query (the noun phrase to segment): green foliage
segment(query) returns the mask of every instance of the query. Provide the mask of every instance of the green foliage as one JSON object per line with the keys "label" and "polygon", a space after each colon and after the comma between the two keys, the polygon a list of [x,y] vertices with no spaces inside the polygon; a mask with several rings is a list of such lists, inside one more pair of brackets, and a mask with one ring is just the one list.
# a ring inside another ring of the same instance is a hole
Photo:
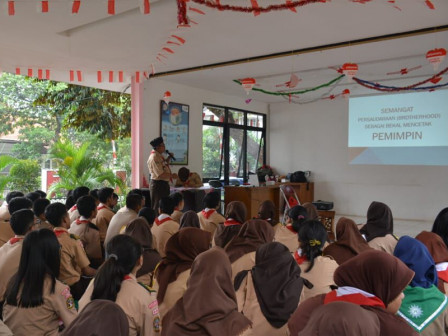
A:
{"label": "green foliage", "polygon": [[[1,156],[0,157],[0,172],[4,171],[8,166],[17,162],[17,159],[13,157],[7,155],[3,155]],[[11,177],[8,175],[9,176],[4,175],[0,175],[0,195],[4,193],[3,192],[7,184],[11,181]]]}
{"label": "green foliage", "polygon": [[203,129],[203,178],[220,178],[220,139],[219,135],[221,128],[217,127],[209,126],[204,126]]}
{"label": "green foliage", "polygon": [[40,165],[37,160],[17,160],[12,166],[9,172],[10,181],[8,184],[9,190],[19,190],[25,193],[40,189],[41,185],[40,177],[41,171]]}
{"label": "green foliage", "polygon": [[14,156],[20,159],[30,159],[37,160],[41,163],[42,158],[42,154],[46,154],[49,147],[52,143],[54,136],[54,131],[41,127],[37,127],[39,128],[23,129],[20,132],[19,138],[20,142],[14,145],[12,149]]}

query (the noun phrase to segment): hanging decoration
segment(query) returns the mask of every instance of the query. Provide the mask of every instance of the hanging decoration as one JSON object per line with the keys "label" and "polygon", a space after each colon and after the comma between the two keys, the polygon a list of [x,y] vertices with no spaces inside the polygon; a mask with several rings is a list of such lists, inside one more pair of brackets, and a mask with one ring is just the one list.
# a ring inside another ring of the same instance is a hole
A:
{"label": "hanging decoration", "polygon": [[350,80],[357,74],[358,70],[358,65],[355,63],[346,63],[342,65],[341,70],[342,68],[342,73],[347,76]]}
{"label": "hanging decoration", "polygon": [[40,13],[48,13],[49,11],[49,1],[45,0],[44,1],[40,1],[40,2],[37,6],[37,11]]}
{"label": "hanging decoration", "polygon": [[322,97],[321,99],[328,99],[332,100],[338,98],[338,97],[342,97],[346,99],[348,99],[350,95],[350,90],[348,89],[344,89],[341,93],[337,94],[332,94],[326,97]]}
{"label": "hanging decoration", "polygon": [[164,94],[163,99],[166,104],[169,104],[171,97],[171,93],[170,91],[166,91]]}
{"label": "hanging decoration", "polygon": [[72,4],[72,14],[78,14],[79,12],[79,11],[81,5],[81,1],[79,0],[74,0]]}
{"label": "hanging decoration", "polygon": [[297,85],[297,84],[302,80],[298,78],[298,76],[293,73],[292,73],[290,77],[290,80],[284,83],[276,85],[276,87],[286,87],[291,89],[296,87]]}
{"label": "hanging decoration", "polygon": [[243,78],[245,79],[241,79],[239,82],[243,87],[246,92],[247,96],[253,88],[256,83],[256,80],[253,78]]}
{"label": "hanging decoration", "polygon": [[396,75],[398,74],[403,75],[407,75],[408,73],[419,69],[423,67],[420,65],[415,67],[409,68],[403,68],[398,71],[390,72],[389,72],[385,75]]}
{"label": "hanging decoration", "polygon": [[140,9],[141,13],[145,15],[150,14],[150,1],[148,0],[139,0],[140,4]]}
{"label": "hanging decoration", "polygon": [[329,88],[322,94],[315,98],[303,99],[303,96],[296,95],[282,96],[283,99],[288,101],[290,103],[302,105],[313,103],[322,100],[323,98],[328,96],[332,94],[332,92],[336,89],[339,84],[340,80],[327,87]]}
{"label": "hanging decoration", "polygon": [[434,10],[435,8],[434,3],[433,5],[432,1],[428,0],[425,0],[425,4],[429,9]]}
{"label": "hanging decoration", "polygon": [[13,0],[9,0],[8,3],[8,15],[10,16],[14,16],[15,14],[15,2]]}
{"label": "hanging decoration", "polygon": [[433,65],[434,71],[437,71],[439,64],[443,61],[447,54],[446,49],[442,48],[438,48],[430,50],[429,50],[426,55],[427,60]]}

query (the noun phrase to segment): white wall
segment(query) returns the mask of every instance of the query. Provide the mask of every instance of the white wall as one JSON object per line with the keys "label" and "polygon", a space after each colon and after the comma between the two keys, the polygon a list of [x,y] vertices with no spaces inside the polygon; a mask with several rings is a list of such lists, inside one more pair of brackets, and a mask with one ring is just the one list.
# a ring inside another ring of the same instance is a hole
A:
{"label": "white wall", "polygon": [[448,205],[448,167],[414,166],[388,166],[348,165],[349,160],[347,144],[348,140],[348,103],[343,99],[321,101],[304,105],[283,103],[270,105],[269,123],[270,127],[270,163],[276,171],[282,174],[299,170],[310,170],[315,184],[315,199],[334,201],[336,214],[364,216],[371,201],[375,200],[384,202],[391,207],[394,218],[433,221],[439,211]]}
{"label": "white wall", "polygon": [[[237,97],[222,94],[215,92],[169,82],[159,79],[151,79],[143,83],[143,150],[142,157],[145,159],[140,163],[142,170],[147,178],[149,173],[146,162],[152,148],[148,143],[154,138],[160,136],[160,102],[165,91],[171,91],[171,101],[189,105],[190,109],[189,150],[188,167],[191,171],[198,172],[202,177],[202,109],[203,103],[206,103],[237,108],[260,113],[268,114],[268,104],[262,103],[258,103],[253,101],[249,104],[245,104],[245,93]],[[182,166],[172,166],[173,172],[176,172]]]}

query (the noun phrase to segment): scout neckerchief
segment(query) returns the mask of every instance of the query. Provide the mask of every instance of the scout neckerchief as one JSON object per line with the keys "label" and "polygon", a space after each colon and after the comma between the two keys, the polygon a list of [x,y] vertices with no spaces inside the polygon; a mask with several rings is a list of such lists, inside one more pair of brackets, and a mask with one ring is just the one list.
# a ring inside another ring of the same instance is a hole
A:
{"label": "scout neckerchief", "polygon": [[155,222],[157,226],[159,226],[164,223],[170,220],[172,220],[172,219],[169,215],[163,214],[161,215],[155,219]]}
{"label": "scout neckerchief", "polygon": [[226,221],[225,219],[224,226],[228,227],[226,226],[241,225],[243,224],[237,221],[232,218],[228,218]]}
{"label": "scout neckerchief", "polygon": [[71,213],[75,211],[76,209],[77,211],[77,205],[75,205],[71,207],[69,211]]}
{"label": "scout neckerchief", "polygon": [[98,211],[104,209],[109,207],[104,204],[102,202],[97,208]]}
{"label": "scout neckerchief", "polygon": [[299,249],[295,251],[294,255],[294,259],[295,259],[298,265],[300,265],[304,263],[304,262],[308,260],[306,256],[304,255],[302,255],[302,251],[299,247]]}
{"label": "scout neckerchief", "polygon": [[443,280],[444,282],[448,282],[448,262],[444,262],[436,264],[436,268],[438,276],[438,278]]}
{"label": "scout neckerchief", "polygon": [[24,236],[16,236],[18,235],[15,236],[9,240],[9,242],[12,246],[13,245],[18,242],[24,239]]}
{"label": "scout neckerchief", "polygon": [[286,224],[286,228],[295,234],[297,234],[297,233],[294,229],[292,225],[288,224],[287,226]]}
{"label": "scout neckerchief", "polygon": [[68,230],[64,228],[54,228],[54,232],[57,237],[59,237],[64,233],[68,233]]}
{"label": "scout neckerchief", "polygon": [[201,211],[202,215],[207,219],[217,210],[213,209],[205,208],[205,209]]}
{"label": "scout neckerchief", "polygon": [[377,307],[386,308],[384,302],[373,294],[369,293],[357,288],[348,286],[343,286],[326,294],[324,301],[324,305],[325,304],[338,301],[347,302],[359,305],[370,306]]}
{"label": "scout neckerchief", "polygon": [[438,289],[434,284],[431,287],[427,288],[407,286],[404,291],[405,297],[399,310],[398,315],[405,319],[416,331],[420,333],[443,312],[446,307],[448,302],[448,298],[442,293]]}

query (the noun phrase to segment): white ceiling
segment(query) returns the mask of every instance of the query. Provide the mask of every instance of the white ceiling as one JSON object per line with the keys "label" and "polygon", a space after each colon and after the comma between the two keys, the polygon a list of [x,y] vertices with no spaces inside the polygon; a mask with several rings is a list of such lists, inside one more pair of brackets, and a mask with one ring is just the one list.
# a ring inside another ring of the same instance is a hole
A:
{"label": "white ceiling", "polygon": [[[211,64],[353,40],[440,26],[448,25],[448,0],[432,0],[436,10],[429,9],[423,0],[395,0],[401,10],[396,9],[386,0],[376,0],[362,4],[344,0],[312,4],[297,9],[297,13],[281,11],[254,16],[250,14],[219,11],[189,2],[188,6],[203,10],[205,16],[189,10],[189,17],[197,22],[189,28],[177,28],[177,6],[175,0],[151,0],[151,12],[148,16],[140,13],[137,0],[116,0],[116,16],[108,16],[106,0],[82,0],[79,14],[71,15],[71,0],[50,0],[50,13],[43,14],[36,11],[36,0],[15,1],[16,16],[7,16],[6,1],[0,2],[0,70],[12,72],[19,66],[25,74],[28,68],[51,69],[51,78],[69,82],[69,70],[83,70],[83,84],[122,91],[130,81],[130,75],[136,71],[150,71],[152,63],[157,73]],[[168,76],[162,79],[234,95],[246,95],[241,87],[231,80],[253,76],[263,88],[275,90],[275,85],[287,81],[292,71],[302,79],[296,89],[310,88],[326,82],[339,75],[330,66],[339,66],[347,61],[359,63],[358,77],[383,83],[409,85],[435,73],[424,57],[427,51],[437,47],[448,47],[448,30],[435,33],[298,55]],[[170,45],[175,54],[166,54],[163,65],[155,59],[172,33],[187,40],[183,46]],[[125,72],[125,83],[108,83],[107,73],[103,74],[103,83],[97,84],[96,70]],[[336,94],[346,87],[356,94],[367,93],[356,84],[344,80],[331,93]],[[283,98],[252,92],[250,98],[271,103],[283,101]],[[421,65],[424,67],[407,75],[390,76],[385,73]],[[250,5],[250,0],[221,0],[221,4]],[[284,0],[257,0],[260,6],[284,2]],[[323,96],[324,90],[307,96],[304,100]],[[445,68],[448,63],[446,59],[440,68]]]}

